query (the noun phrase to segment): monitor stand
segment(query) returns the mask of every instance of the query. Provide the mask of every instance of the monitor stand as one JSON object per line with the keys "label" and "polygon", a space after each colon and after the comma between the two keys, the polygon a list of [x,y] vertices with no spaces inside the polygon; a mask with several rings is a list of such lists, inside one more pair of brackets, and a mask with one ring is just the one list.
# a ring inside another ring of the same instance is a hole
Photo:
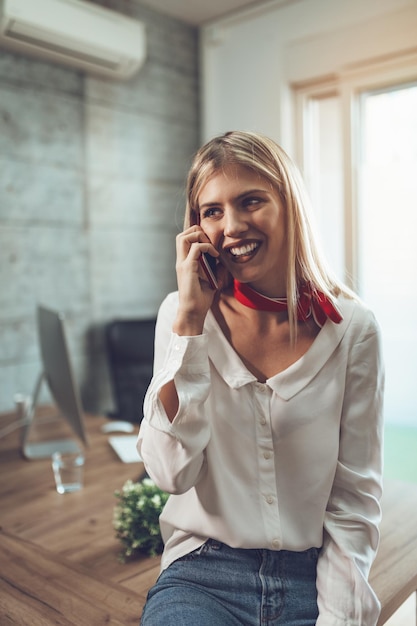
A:
{"label": "monitor stand", "polygon": [[36,406],[42,385],[45,380],[43,371],[39,376],[35,386],[34,392],[32,397],[25,397],[19,394],[15,398],[15,402],[19,421],[23,426],[21,437],[21,443],[22,453],[25,458],[29,460],[51,458],[54,452],[71,453],[77,453],[82,451],[80,447],[75,440],[69,438],[36,442],[30,441],[30,435],[35,423]]}

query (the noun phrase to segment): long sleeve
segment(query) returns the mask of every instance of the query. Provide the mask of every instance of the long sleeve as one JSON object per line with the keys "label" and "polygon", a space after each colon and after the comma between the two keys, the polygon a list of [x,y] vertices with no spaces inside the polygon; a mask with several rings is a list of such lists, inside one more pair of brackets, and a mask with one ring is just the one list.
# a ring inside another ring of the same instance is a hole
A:
{"label": "long sleeve", "polygon": [[[138,449],[149,474],[160,488],[170,493],[183,493],[198,482],[205,463],[204,451],[210,436],[209,424],[204,411],[204,403],[210,391],[210,375],[208,357],[207,337],[203,335],[194,337],[181,337],[171,332],[172,324],[176,305],[175,294],[170,294],[161,306],[157,321],[155,337],[155,358],[154,375],[144,401],[144,419],[141,426],[138,442]],[[172,423],[168,419],[159,397],[159,392],[163,385],[174,379],[179,400],[179,409]]]}
{"label": "long sleeve", "polygon": [[334,481],[324,520],[324,542],[319,560],[317,581],[319,612],[317,626],[375,626],[380,612],[379,602],[366,580],[377,549],[379,538],[378,526],[380,519],[380,501],[382,478],[382,405],[384,378],[379,332],[371,315],[368,328],[362,330],[361,335],[351,348],[348,363],[340,435],[340,447]]}

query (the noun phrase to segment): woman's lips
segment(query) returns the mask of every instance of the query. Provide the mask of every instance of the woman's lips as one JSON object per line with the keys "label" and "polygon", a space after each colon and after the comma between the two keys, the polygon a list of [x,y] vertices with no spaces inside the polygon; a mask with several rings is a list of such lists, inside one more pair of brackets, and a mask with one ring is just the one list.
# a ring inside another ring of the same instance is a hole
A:
{"label": "woman's lips", "polygon": [[258,250],[260,246],[260,242],[251,242],[243,244],[239,245],[231,246],[227,249],[228,256],[232,258],[233,262],[245,262],[254,256]]}

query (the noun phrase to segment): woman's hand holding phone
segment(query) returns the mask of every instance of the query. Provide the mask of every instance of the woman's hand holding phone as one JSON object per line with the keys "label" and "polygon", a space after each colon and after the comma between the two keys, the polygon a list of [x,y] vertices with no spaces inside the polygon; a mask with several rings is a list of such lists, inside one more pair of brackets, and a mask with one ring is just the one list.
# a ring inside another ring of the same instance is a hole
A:
{"label": "woman's hand holding phone", "polygon": [[215,258],[208,253],[203,252],[200,256],[199,260],[208,281],[211,288],[217,290],[219,286],[217,278],[217,262]]}
{"label": "woman's hand holding phone", "polygon": [[176,240],[177,252],[176,266],[179,295],[179,307],[176,321],[173,329],[177,334],[188,335],[196,335],[202,333],[205,318],[214,298],[217,282],[214,263],[219,254],[209,240],[200,226],[196,225],[187,229],[178,235]]}

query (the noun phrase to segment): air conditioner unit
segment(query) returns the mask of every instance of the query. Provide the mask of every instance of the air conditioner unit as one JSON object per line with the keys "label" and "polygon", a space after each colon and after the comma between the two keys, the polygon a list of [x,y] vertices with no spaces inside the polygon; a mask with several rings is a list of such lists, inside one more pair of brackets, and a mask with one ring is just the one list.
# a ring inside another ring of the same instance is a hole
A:
{"label": "air conditioner unit", "polygon": [[82,0],[0,0],[0,46],[22,53],[84,69],[86,71],[113,78],[128,78],[138,71],[146,57],[146,35],[143,23],[113,11]]}

